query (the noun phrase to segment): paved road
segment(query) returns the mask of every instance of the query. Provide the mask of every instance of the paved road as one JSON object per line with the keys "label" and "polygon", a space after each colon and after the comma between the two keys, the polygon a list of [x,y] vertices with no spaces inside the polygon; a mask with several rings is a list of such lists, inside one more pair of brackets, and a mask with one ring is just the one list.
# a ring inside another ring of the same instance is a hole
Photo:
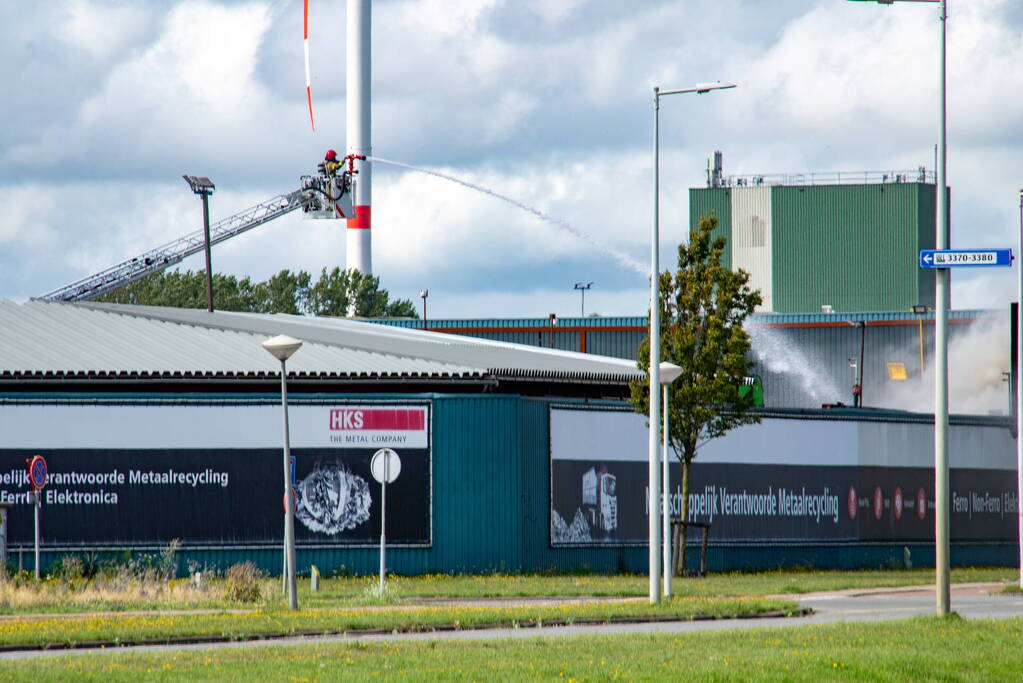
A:
{"label": "paved road", "polygon": [[[800,605],[814,609],[814,614],[800,618],[749,619],[602,625],[585,625],[513,629],[494,629],[389,635],[309,637],[211,644],[160,646],[141,646],[129,649],[149,651],[276,646],[320,642],[349,642],[471,640],[507,638],[560,637],[577,635],[643,633],[686,633],[735,629],[783,628],[848,621],[877,621],[898,619],[935,614],[935,599],[933,587],[842,591],[799,596]],[[966,619],[1023,617],[1023,595],[991,595],[991,591],[1001,586],[992,584],[960,584],[952,587],[952,609]],[[55,650],[0,653],[0,660],[60,656],[84,651]],[[128,647],[85,651],[99,656],[111,652],[124,652]]]}

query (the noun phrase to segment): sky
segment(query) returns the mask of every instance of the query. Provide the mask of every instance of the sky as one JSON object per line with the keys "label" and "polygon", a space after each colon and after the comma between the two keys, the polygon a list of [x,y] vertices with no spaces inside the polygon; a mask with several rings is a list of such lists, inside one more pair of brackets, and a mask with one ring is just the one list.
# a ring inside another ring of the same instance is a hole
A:
{"label": "sky", "polygon": [[[439,178],[378,164],[373,177],[373,267],[391,296],[420,302],[419,291],[428,288],[430,318],[575,316],[581,311],[576,282],[594,282],[586,297],[586,314],[644,315],[647,307],[647,277],[622,262],[648,263],[652,205],[652,91],[717,80],[738,83],[734,90],[661,99],[661,261],[667,265],[688,227],[688,188],[705,186],[707,154],[722,150],[726,175],[932,169],[938,135],[938,7],[922,3],[879,4],[838,0],[378,0],[373,3],[373,152],[377,156],[435,170],[493,189],[556,218],[569,231],[504,202]],[[312,0],[310,14],[312,83],[317,129],[310,131],[305,98],[301,0],[252,1],[156,0],[148,1],[56,0],[44,3],[0,3],[0,68],[5,86],[0,131],[0,297],[24,301],[200,228],[202,210],[180,175],[208,175],[218,186],[210,204],[213,221],[297,187],[329,148],[345,149],[345,10],[343,0]],[[948,175],[952,193],[952,248],[1014,247],[1019,243],[1023,152],[1023,5],[1018,0],[948,0]],[[291,214],[213,248],[214,270],[260,280],[285,268],[313,272],[345,265],[344,224]],[[952,308],[995,308],[1016,299],[1017,268],[953,274]],[[202,254],[184,261],[183,268],[202,269]]]}

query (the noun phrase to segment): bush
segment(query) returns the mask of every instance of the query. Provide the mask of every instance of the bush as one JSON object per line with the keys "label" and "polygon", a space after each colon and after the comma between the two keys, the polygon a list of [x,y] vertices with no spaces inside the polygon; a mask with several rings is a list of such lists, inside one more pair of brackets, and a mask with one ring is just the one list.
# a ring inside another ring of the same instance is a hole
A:
{"label": "bush", "polygon": [[234,564],[228,568],[224,581],[224,595],[227,599],[239,602],[250,603],[259,601],[262,597],[262,590],[260,584],[261,575],[255,564],[249,560],[245,562]]}

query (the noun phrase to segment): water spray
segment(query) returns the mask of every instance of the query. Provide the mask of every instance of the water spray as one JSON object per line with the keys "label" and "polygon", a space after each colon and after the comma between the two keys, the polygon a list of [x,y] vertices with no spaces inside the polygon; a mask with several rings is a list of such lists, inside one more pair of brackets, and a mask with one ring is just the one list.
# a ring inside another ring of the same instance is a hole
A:
{"label": "water spray", "polygon": [[588,243],[614,260],[620,265],[645,277],[649,275],[648,268],[636,261],[626,254],[575,228],[563,220],[554,217],[539,209],[490,189],[451,175],[426,168],[373,156],[367,154],[368,161],[385,164],[441,178],[498,199],[529,213],[552,225]]}

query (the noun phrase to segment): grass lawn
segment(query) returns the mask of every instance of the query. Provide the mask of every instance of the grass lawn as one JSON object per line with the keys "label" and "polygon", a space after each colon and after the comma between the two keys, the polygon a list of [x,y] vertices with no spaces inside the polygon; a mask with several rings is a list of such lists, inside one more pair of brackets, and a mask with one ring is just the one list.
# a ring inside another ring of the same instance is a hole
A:
{"label": "grass lawn", "polygon": [[[579,596],[630,597],[647,595],[649,581],[645,575],[434,575],[388,578],[388,590],[381,596],[376,590],[376,577],[343,577],[322,579],[320,592],[310,593],[308,578],[299,580],[299,604],[304,608],[330,608],[407,603],[440,598],[466,599],[500,597],[568,597]],[[260,599],[245,602],[232,599],[225,579],[213,580],[197,590],[185,579],[146,582],[127,579],[118,582],[49,580],[38,583],[29,581],[21,585],[0,579],[0,614],[59,613],[150,610],[247,608],[276,611],[282,604],[280,578],[247,579]],[[793,570],[747,573],[712,574],[704,578],[675,578],[672,592],[679,597],[747,597],[781,594],[796,595],[813,591],[934,584],[934,570],[799,571]],[[952,570],[952,582],[1018,582],[1018,571],[1010,568],[963,568]]]}
{"label": "grass lawn", "polygon": [[795,602],[757,598],[697,598],[677,598],[655,606],[641,601],[508,606],[393,606],[338,609],[305,609],[298,611],[261,611],[167,614],[161,613],[31,616],[0,619],[0,646],[28,646],[85,645],[99,643],[141,643],[191,638],[240,639],[253,636],[340,633],[355,631],[426,631],[442,628],[468,629],[491,626],[522,626],[630,620],[681,620],[702,617],[726,618],[795,609]]}
{"label": "grass lawn", "polygon": [[[597,596],[627,597],[648,595],[648,579],[646,575],[430,575],[414,577],[395,577],[387,581],[394,600],[448,597],[469,598],[488,597]],[[683,596],[758,596],[778,594],[792,594],[847,589],[933,584],[936,576],[933,569],[871,570],[847,571],[785,570],[751,573],[720,573],[701,578],[674,578],[673,594]],[[327,605],[372,594],[365,587],[372,585],[375,578],[335,578],[323,580],[320,593],[306,593],[307,581],[300,581],[300,596],[304,605]],[[1017,581],[1018,570],[1011,568],[958,568],[951,571],[951,580],[955,583]]]}
{"label": "grass lawn", "polygon": [[965,621],[958,618],[919,617],[913,620],[680,635],[657,634],[475,641],[445,641],[331,644],[144,653],[100,653],[4,662],[0,674],[3,679],[40,681],[77,680],[274,680],[303,682],[341,680],[619,680],[802,680],[815,681],[1018,680],[1023,669],[1023,620]]}

